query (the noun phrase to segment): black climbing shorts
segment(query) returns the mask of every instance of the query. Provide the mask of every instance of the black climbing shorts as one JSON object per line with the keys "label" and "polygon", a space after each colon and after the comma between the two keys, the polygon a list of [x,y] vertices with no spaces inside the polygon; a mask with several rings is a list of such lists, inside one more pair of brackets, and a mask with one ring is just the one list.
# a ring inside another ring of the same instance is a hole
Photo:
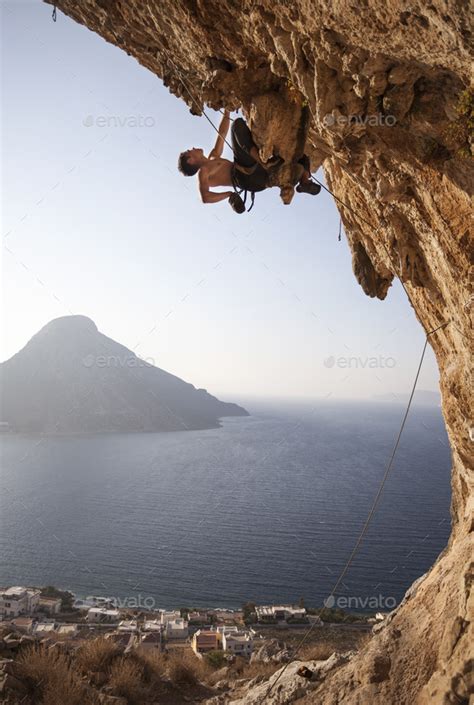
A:
{"label": "black climbing shorts", "polygon": [[[267,171],[250,155],[251,148],[256,146],[253,140],[250,129],[242,118],[238,118],[233,121],[231,132],[231,137],[232,147],[234,154],[234,166],[232,170],[232,174],[234,185],[241,189],[252,191],[260,191],[266,189],[269,184],[269,179]],[[250,169],[252,173],[245,173],[239,170],[239,166]]]}
{"label": "black climbing shorts", "polygon": [[[233,121],[231,132],[231,137],[232,147],[234,154],[234,165],[232,169],[232,176],[234,184],[237,188],[255,192],[264,190],[270,186],[270,182],[269,175],[265,168],[260,164],[249,154],[252,147],[256,147],[250,130],[243,118],[238,118]],[[302,165],[305,171],[311,172],[310,161],[307,155],[303,155],[297,162]],[[245,173],[239,170],[239,166],[250,169],[252,173]]]}

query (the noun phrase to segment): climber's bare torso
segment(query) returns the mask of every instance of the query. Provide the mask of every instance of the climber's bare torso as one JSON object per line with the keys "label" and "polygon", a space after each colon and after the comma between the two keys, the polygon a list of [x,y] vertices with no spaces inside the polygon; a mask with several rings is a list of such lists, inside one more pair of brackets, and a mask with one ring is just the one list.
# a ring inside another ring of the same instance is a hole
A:
{"label": "climber's bare torso", "polygon": [[203,203],[215,203],[229,198],[235,192],[231,191],[214,192],[209,189],[221,186],[227,187],[232,186],[232,172],[233,162],[221,157],[230,123],[229,113],[226,109],[218,131],[218,136],[215,144],[207,158],[204,154],[202,149],[194,148],[187,150],[186,154],[188,164],[199,167],[198,179],[200,196]]}
{"label": "climber's bare torso", "polygon": [[208,187],[227,186],[232,186],[232,174],[231,174],[233,163],[227,159],[220,157],[213,158],[210,154],[207,162],[200,168],[200,184],[201,182],[201,177],[205,177]]}

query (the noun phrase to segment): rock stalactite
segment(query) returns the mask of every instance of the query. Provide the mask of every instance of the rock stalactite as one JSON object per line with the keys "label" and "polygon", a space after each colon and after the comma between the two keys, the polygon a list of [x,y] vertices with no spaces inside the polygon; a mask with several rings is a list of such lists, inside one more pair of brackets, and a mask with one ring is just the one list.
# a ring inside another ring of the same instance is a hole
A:
{"label": "rock stalactite", "polygon": [[[471,30],[469,3],[459,0],[347,3],[340,0],[309,1],[231,0],[56,0],[57,8],[126,51],[157,76],[198,115],[206,104],[213,108],[241,108],[249,119],[263,159],[276,151],[289,160],[303,147],[315,167],[323,166],[329,188],[347,207],[338,204],[353,258],[354,272],[366,294],[384,299],[395,276],[402,280],[420,322],[427,333],[449,320],[449,324],[430,337],[440,370],[443,410],[451,443],[453,468],[452,535],[447,548],[366,649],[329,675],[314,693],[315,702],[365,704],[468,703],[472,676],[472,570],[473,542],[472,405],[470,377],[472,296],[469,291],[469,268],[472,255],[470,195],[473,181],[467,115],[473,104],[469,95]],[[298,132],[304,110],[309,113],[305,145],[298,144]],[[280,186],[287,187],[292,175],[283,169]]]}

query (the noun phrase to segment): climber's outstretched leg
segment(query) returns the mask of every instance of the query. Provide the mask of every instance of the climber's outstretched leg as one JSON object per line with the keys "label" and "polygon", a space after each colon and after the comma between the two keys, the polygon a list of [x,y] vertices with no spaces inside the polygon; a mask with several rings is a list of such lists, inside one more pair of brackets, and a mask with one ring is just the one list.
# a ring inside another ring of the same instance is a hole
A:
{"label": "climber's outstretched leg", "polygon": [[303,155],[303,157],[297,161],[302,165],[304,169],[303,173],[297,186],[296,187],[296,191],[299,193],[307,193],[312,195],[316,195],[320,193],[321,186],[312,180],[310,168],[310,161],[307,155]]}

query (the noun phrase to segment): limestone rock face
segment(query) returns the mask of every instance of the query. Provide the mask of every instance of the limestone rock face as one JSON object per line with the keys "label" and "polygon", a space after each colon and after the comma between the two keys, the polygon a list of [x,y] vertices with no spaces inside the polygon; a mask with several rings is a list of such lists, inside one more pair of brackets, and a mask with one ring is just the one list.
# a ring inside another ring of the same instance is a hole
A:
{"label": "limestone rock face", "polygon": [[[323,681],[330,672],[348,660],[348,655],[334,654],[325,661],[294,661],[271,676],[268,681],[257,685],[248,687],[247,692],[237,699],[230,701],[229,705],[260,705],[264,703],[268,705],[285,705],[297,701],[315,689],[319,683]],[[311,678],[306,678],[297,673],[301,669],[308,669],[311,673]]]}
{"label": "limestone rock face", "polygon": [[286,645],[276,639],[272,639],[264,642],[265,643],[254,651],[250,659],[250,663],[255,663],[259,662],[268,664],[269,663],[285,663],[291,660],[292,656],[292,650],[286,647]]}
{"label": "limestone rock face", "polygon": [[287,1],[253,0],[56,0],[57,8],[125,50],[156,75],[198,115],[205,104],[215,108],[241,108],[249,120],[263,159],[276,151],[287,160],[278,179],[286,202],[292,200],[292,159],[304,151],[311,156],[313,171],[322,164],[329,186],[336,198],[352,253],[354,272],[366,295],[384,299],[394,277],[400,278],[420,323],[429,335],[440,369],[444,414],[451,443],[453,468],[452,535],[448,548],[386,626],[377,633],[367,649],[333,672],[317,687],[317,703],[468,703],[472,600],[473,512],[472,441],[473,432],[470,363],[472,297],[468,289],[469,262],[473,252],[470,235],[473,173],[466,115],[459,106],[466,98],[471,68],[469,3],[459,0],[352,3],[340,0],[297,0]]}

